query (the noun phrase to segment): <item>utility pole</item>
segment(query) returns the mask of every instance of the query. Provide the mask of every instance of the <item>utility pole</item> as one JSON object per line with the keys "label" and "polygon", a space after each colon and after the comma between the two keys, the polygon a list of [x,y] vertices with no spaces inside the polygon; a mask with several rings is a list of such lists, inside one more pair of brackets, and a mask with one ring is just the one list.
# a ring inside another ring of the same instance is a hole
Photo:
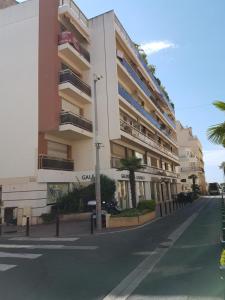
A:
{"label": "utility pole", "polygon": [[99,141],[98,130],[98,120],[97,101],[97,83],[102,77],[95,74],[94,75],[94,103],[95,123],[95,137],[96,157],[95,176],[95,183],[96,203],[96,219],[97,231],[101,231],[102,229],[102,219],[101,200],[101,193],[100,174],[100,159],[99,154],[101,146],[101,142]]}

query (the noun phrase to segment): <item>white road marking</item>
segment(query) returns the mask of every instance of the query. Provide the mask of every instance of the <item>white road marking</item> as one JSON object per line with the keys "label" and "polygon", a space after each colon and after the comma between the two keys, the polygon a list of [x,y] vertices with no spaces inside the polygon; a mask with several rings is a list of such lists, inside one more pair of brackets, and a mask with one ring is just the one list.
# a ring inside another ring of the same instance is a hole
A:
{"label": "white road marking", "polygon": [[0,244],[0,248],[15,249],[37,249],[54,250],[94,250],[98,249],[98,246],[74,246],[56,245],[34,245],[36,244],[31,245],[27,245],[9,244]]}
{"label": "white road marking", "polygon": [[18,258],[29,259],[33,259],[40,258],[38,257],[42,256],[42,254],[38,254],[26,253],[12,253],[4,252],[0,252],[0,258]]}
{"label": "white road marking", "polygon": [[3,272],[13,268],[17,266],[18,265],[10,265],[4,264],[0,264],[0,272]]}
{"label": "white road marking", "polygon": [[133,255],[138,255],[147,256],[152,255],[158,253],[155,251],[144,251],[140,252],[134,252]]}
{"label": "white road marking", "polygon": [[79,240],[79,238],[75,237],[77,238],[59,238],[55,237],[39,238],[20,237],[15,237],[17,238],[11,238],[8,240],[17,241],[41,241],[58,242],[73,242]]}
{"label": "white road marking", "polygon": [[201,206],[196,213],[191,216],[182,224],[167,238],[172,241],[166,244],[171,246],[167,248],[156,248],[156,253],[148,256],[126,277],[106,296],[102,300],[126,300],[133,292],[146,277],[147,275],[151,273],[154,268],[162,258],[168,251],[173,245],[175,242],[191,224],[197,217],[204,206]]}

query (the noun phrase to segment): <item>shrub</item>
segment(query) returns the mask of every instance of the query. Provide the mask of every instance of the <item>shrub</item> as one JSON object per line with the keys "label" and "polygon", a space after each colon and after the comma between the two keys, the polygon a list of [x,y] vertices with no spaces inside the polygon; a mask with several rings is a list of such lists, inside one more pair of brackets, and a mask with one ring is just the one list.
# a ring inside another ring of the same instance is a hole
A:
{"label": "shrub", "polygon": [[155,209],[156,204],[154,200],[144,200],[139,202],[137,207],[139,211],[140,210],[143,210],[154,211]]}
{"label": "shrub", "polygon": [[[132,208],[130,209],[126,209],[124,210],[120,213],[114,216],[117,217],[133,217],[138,216],[144,214],[144,212],[139,210],[136,208]],[[145,213],[147,212],[146,210]]]}
{"label": "shrub", "polygon": [[44,223],[52,223],[55,219],[55,214],[51,212],[52,213],[46,213],[41,215],[41,217]]}

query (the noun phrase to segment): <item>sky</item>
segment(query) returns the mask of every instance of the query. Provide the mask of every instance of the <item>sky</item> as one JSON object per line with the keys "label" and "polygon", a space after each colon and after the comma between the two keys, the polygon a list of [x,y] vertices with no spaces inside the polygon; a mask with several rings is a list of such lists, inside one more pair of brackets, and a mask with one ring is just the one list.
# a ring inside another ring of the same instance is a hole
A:
{"label": "sky", "polygon": [[225,0],[219,0],[210,1],[202,0],[140,0],[75,0],[76,3],[86,15],[89,18],[113,9],[132,39],[143,47],[147,53],[149,62],[157,67],[156,74],[166,88],[171,99],[175,105],[176,117],[185,126],[192,127],[193,133],[199,137],[203,147],[207,182],[223,182],[223,175],[218,166],[225,160],[225,149],[220,146],[214,145],[207,140],[206,129],[210,126],[224,121],[225,115],[212,106],[212,102],[216,100],[225,101]]}

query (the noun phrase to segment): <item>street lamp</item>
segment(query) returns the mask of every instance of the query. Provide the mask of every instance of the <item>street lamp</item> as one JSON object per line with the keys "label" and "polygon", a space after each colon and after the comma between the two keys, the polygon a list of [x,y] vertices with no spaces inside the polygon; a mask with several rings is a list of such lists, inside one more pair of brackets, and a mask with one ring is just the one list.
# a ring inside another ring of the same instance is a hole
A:
{"label": "street lamp", "polygon": [[97,92],[96,85],[97,87],[97,82],[103,78],[102,76],[97,76],[99,75],[94,74],[94,104],[95,124],[95,137],[96,157],[95,176],[95,184],[96,204],[96,219],[97,231],[101,231],[102,229],[102,220],[101,201],[101,193],[100,174],[100,159],[99,154],[101,146],[101,142],[99,141],[98,130],[98,120],[97,101]]}

